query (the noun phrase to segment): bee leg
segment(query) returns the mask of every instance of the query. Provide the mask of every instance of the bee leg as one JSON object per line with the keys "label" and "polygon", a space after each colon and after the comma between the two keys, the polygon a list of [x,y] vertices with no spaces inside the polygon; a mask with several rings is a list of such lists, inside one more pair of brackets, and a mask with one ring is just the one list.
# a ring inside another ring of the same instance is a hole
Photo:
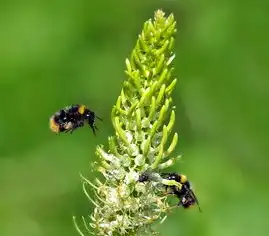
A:
{"label": "bee leg", "polygon": [[167,195],[174,195],[172,194],[176,195],[177,193],[177,191],[172,187],[174,186],[167,186],[166,184],[165,189],[165,191]]}
{"label": "bee leg", "polygon": [[76,128],[77,127],[73,127],[73,128],[67,131],[68,133],[70,130],[70,134],[74,133],[73,132]]}
{"label": "bee leg", "polygon": [[73,126],[70,130],[71,135],[74,131],[76,129],[83,126],[85,124],[83,123],[85,122],[82,121],[78,122],[79,123],[73,125]]}
{"label": "bee leg", "polygon": [[78,124],[74,125],[73,126],[70,130],[67,130],[71,132],[69,133],[72,134],[76,128],[77,130],[77,128],[81,126]]}
{"label": "bee leg", "polygon": [[99,129],[95,128],[97,127],[91,124],[90,125],[91,129],[92,129],[95,136],[96,136],[96,132],[95,129],[97,130]]}
{"label": "bee leg", "polygon": [[176,205],[170,206],[169,210],[170,209],[171,210],[175,208],[178,208],[179,206],[177,203]]}
{"label": "bee leg", "polygon": [[178,207],[183,206],[181,199],[177,204],[176,206]]}
{"label": "bee leg", "polygon": [[101,121],[103,121],[101,118],[95,115],[95,117]]}

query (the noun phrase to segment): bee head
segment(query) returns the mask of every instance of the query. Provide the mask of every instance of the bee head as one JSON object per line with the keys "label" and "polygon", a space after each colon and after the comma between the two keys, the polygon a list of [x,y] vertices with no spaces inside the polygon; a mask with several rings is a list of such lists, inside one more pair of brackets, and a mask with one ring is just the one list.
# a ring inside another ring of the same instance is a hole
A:
{"label": "bee head", "polygon": [[94,131],[98,130],[98,129],[95,124],[95,122],[96,118],[102,121],[102,119],[100,117],[96,116],[94,112],[88,109],[86,109],[85,112],[85,118],[92,129],[94,134],[96,134],[96,132]]}

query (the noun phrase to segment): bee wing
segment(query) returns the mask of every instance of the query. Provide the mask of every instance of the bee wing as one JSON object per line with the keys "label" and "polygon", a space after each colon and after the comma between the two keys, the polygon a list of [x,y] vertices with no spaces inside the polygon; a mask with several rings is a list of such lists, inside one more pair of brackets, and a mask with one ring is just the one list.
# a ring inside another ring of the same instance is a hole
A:
{"label": "bee wing", "polygon": [[188,192],[195,201],[197,205],[200,212],[202,212],[202,210],[201,210],[199,202],[197,198],[192,189],[188,189],[190,190]]}

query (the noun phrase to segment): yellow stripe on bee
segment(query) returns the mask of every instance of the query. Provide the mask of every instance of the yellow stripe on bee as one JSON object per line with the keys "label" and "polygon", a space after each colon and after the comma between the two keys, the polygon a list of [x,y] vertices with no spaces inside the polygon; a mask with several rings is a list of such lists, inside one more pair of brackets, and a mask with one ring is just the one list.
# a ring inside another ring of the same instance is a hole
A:
{"label": "yellow stripe on bee", "polygon": [[84,114],[86,107],[85,105],[81,105],[78,110],[78,111],[80,114]]}
{"label": "yellow stripe on bee", "polygon": [[181,174],[180,177],[181,177],[180,182],[182,183],[186,183],[187,181],[187,177],[185,175]]}
{"label": "yellow stripe on bee", "polygon": [[59,133],[59,125],[55,122],[54,117],[51,117],[50,120],[49,125],[51,130],[56,133]]}

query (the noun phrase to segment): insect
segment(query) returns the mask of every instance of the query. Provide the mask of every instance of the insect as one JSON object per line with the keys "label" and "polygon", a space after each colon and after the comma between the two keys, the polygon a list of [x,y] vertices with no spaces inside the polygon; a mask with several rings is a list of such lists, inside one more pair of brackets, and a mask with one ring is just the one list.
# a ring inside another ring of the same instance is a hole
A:
{"label": "insect", "polygon": [[174,180],[182,185],[182,186],[180,189],[176,186],[167,186],[166,184],[166,189],[170,189],[171,192],[169,193],[176,195],[180,200],[178,204],[178,206],[183,206],[185,209],[197,204],[198,208],[201,213],[201,209],[197,198],[192,190],[190,182],[188,181],[186,176],[182,174],[172,173],[162,173],[161,176],[166,179],[169,180]]}
{"label": "insect", "polygon": [[[166,190],[171,190],[167,193],[176,195],[179,199],[178,206],[181,206],[186,209],[193,205],[197,204],[198,208],[201,213],[201,208],[200,208],[198,200],[195,195],[192,189],[191,188],[190,182],[188,181],[186,176],[182,174],[172,173],[161,173],[160,175],[163,179],[168,180],[173,180],[181,184],[181,188],[175,185],[171,185],[163,184],[165,186]],[[149,172],[143,172],[139,177],[138,181],[141,182],[152,181],[156,181],[152,178],[153,174]]]}
{"label": "insect", "polygon": [[56,133],[66,132],[70,132],[71,133],[76,129],[80,127],[84,126],[85,123],[88,123],[94,134],[96,134],[96,130],[99,130],[98,129],[95,124],[95,122],[96,118],[100,120],[102,120],[100,117],[96,116],[94,112],[90,110],[84,105],[79,105],[78,104],[74,105],[68,106],[55,113],[55,114],[50,117],[49,124],[51,130]]}

